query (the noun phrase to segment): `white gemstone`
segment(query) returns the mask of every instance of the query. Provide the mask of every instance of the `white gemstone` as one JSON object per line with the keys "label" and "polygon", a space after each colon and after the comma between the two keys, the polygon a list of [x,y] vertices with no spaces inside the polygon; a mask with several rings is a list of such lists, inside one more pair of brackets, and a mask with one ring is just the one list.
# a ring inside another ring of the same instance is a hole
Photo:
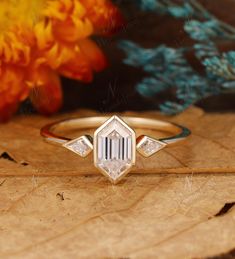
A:
{"label": "white gemstone", "polygon": [[80,155],[82,157],[86,157],[93,149],[93,147],[90,141],[86,136],[83,136],[68,142],[65,144],[63,146],[73,152]]}
{"label": "white gemstone", "polygon": [[99,169],[114,182],[116,182],[128,172],[135,162],[136,151],[135,150],[136,141],[135,136],[135,132],[124,122],[116,116],[114,116],[110,119],[95,132],[94,143],[94,160],[95,166]]}
{"label": "white gemstone", "polygon": [[143,155],[146,157],[148,157],[156,153],[162,149],[166,146],[166,143],[163,142],[149,137],[147,136],[146,136],[138,143],[137,148],[137,150]]}

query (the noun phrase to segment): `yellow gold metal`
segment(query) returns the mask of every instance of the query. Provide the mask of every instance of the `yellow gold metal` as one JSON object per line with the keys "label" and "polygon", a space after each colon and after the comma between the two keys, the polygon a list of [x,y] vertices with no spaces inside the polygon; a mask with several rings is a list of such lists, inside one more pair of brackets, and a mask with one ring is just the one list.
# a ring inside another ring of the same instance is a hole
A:
{"label": "yellow gold metal", "polygon": [[[136,161],[136,148],[142,156],[148,157],[156,153],[162,149],[178,143],[186,139],[191,134],[190,130],[182,126],[176,124],[155,119],[136,117],[123,117],[113,116],[112,118],[105,116],[101,116],[99,117],[73,118],[49,124],[45,126],[41,129],[41,136],[45,138],[49,142],[63,146],[84,157],[88,155],[93,149],[94,155],[94,165],[114,184],[121,180],[130,170],[131,168],[127,170],[116,180],[111,177],[103,170],[97,166],[97,134],[114,118],[116,119],[126,127],[131,134],[133,154],[131,164],[134,165]],[[84,130],[99,127],[94,134],[94,139],[90,136],[81,136],[80,138],[73,140],[64,136],[57,135],[56,131],[77,130]],[[167,132],[171,136],[164,138],[156,139],[150,136],[142,135],[137,138],[133,129],[148,129]],[[71,148],[70,144],[79,139],[82,139],[88,146],[88,152],[81,155],[80,150],[78,153],[73,147]],[[147,145],[148,149],[145,149]]]}
{"label": "yellow gold metal", "polygon": [[[57,135],[59,134],[53,133],[57,130],[76,129],[78,130],[96,128],[100,126],[111,117],[87,117],[85,118],[81,118],[69,119],[49,124],[45,126],[41,129],[41,135],[46,139],[51,142],[59,144],[64,144],[72,139],[62,136]],[[191,134],[190,130],[182,126],[172,123],[154,119],[135,117],[122,117],[122,120],[126,122],[130,127],[137,129],[149,129],[161,131],[168,132],[173,136],[166,138],[158,139],[164,142],[169,145],[176,143],[183,140]]]}

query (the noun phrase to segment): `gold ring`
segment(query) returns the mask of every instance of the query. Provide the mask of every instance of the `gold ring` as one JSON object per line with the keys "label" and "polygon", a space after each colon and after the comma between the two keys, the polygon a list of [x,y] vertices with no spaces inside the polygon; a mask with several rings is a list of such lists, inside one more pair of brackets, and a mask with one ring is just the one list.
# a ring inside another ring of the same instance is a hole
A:
{"label": "gold ring", "polygon": [[[95,167],[113,183],[115,184],[121,180],[131,169],[136,164],[136,149],[143,157],[150,157],[166,147],[176,144],[184,140],[191,134],[190,130],[182,126],[172,123],[154,119],[135,117],[119,117],[115,115],[110,118],[108,117],[92,117],[69,119],[49,124],[45,126],[41,129],[41,135],[48,141],[55,144],[58,144],[82,157],[87,157],[93,150],[94,162]],[[68,129],[81,130],[95,128],[99,127],[95,132],[93,137],[89,135],[84,135],[74,139],[72,139],[56,134],[57,130],[63,131]],[[133,128],[137,129],[149,129],[171,133],[170,137],[158,139],[145,135],[141,135],[136,138],[136,134]]]}

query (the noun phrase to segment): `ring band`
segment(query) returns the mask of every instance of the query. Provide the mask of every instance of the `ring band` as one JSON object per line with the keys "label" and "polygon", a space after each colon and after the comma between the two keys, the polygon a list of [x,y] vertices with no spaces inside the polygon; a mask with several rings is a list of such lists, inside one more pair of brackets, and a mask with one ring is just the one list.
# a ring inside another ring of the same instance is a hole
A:
{"label": "ring band", "polygon": [[[149,157],[166,147],[171,146],[186,139],[191,134],[190,130],[182,126],[172,123],[154,119],[135,117],[119,117],[115,115],[110,118],[108,117],[92,117],[69,119],[49,124],[45,126],[41,129],[41,136],[51,143],[58,144],[82,157],[87,157],[93,150],[94,156],[94,165],[103,174],[114,184],[118,182],[129,172],[136,162],[136,149],[143,157]],[[74,139],[72,139],[56,134],[57,130],[63,131],[68,129],[81,130],[95,128],[99,127],[95,132],[93,137],[89,135],[84,135]],[[146,135],[141,135],[136,138],[136,134],[133,128],[137,129],[148,129],[167,132],[173,135],[169,137],[157,139]]]}

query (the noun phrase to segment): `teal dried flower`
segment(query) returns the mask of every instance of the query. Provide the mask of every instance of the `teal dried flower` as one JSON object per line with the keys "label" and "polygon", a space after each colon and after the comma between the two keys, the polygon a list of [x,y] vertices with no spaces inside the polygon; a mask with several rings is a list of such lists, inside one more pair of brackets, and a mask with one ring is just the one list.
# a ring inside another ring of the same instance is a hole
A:
{"label": "teal dried flower", "polygon": [[[215,95],[225,91],[235,91],[235,51],[231,51],[226,53],[220,53],[216,45],[216,40],[219,39],[235,40],[235,28],[219,20],[211,14],[196,0],[179,1],[169,0],[138,0],[136,1],[142,10],[147,11],[155,12],[159,14],[167,14],[177,18],[181,18],[186,19],[184,26],[185,30],[192,39],[197,42],[191,47],[175,49],[162,45],[152,49],[145,49],[129,41],[123,41],[118,45],[126,52],[127,56],[123,62],[131,66],[140,67],[150,75],[144,78],[136,87],[138,92],[145,97],[153,97],[160,93],[169,89],[173,89],[175,93],[177,101],[173,102],[168,101],[159,106],[162,111],[169,114],[176,114],[202,99],[211,95]],[[194,51],[197,58],[205,68],[205,74],[201,75],[191,67],[185,56],[188,51]],[[192,17],[192,21],[187,19]]]}
{"label": "teal dried flower", "polygon": [[187,22],[186,22],[184,27],[185,31],[189,34],[192,39],[199,41],[210,41],[210,39],[217,38],[221,38],[225,37],[225,33],[224,32],[220,27],[217,21],[215,20],[210,20],[203,22],[201,22],[196,20],[192,20]]}
{"label": "teal dried flower", "polygon": [[169,48],[164,45],[162,45],[154,49],[148,50],[144,49],[129,41],[123,41],[118,45],[128,53],[128,57],[123,62],[136,67],[140,67],[151,75],[143,79],[137,86],[137,90],[142,96],[151,97],[159,93],[169,89],[174,89],[179,103],[168,102],[164,103],[159,107],[166,113],[175,114],[183,110],[199,100],[212,94],[217,94],[219,91],[219,86],[210,87],[210,80],[197,73],[190,65],[184,55],[186,51],[184,48],[178,49]]}

